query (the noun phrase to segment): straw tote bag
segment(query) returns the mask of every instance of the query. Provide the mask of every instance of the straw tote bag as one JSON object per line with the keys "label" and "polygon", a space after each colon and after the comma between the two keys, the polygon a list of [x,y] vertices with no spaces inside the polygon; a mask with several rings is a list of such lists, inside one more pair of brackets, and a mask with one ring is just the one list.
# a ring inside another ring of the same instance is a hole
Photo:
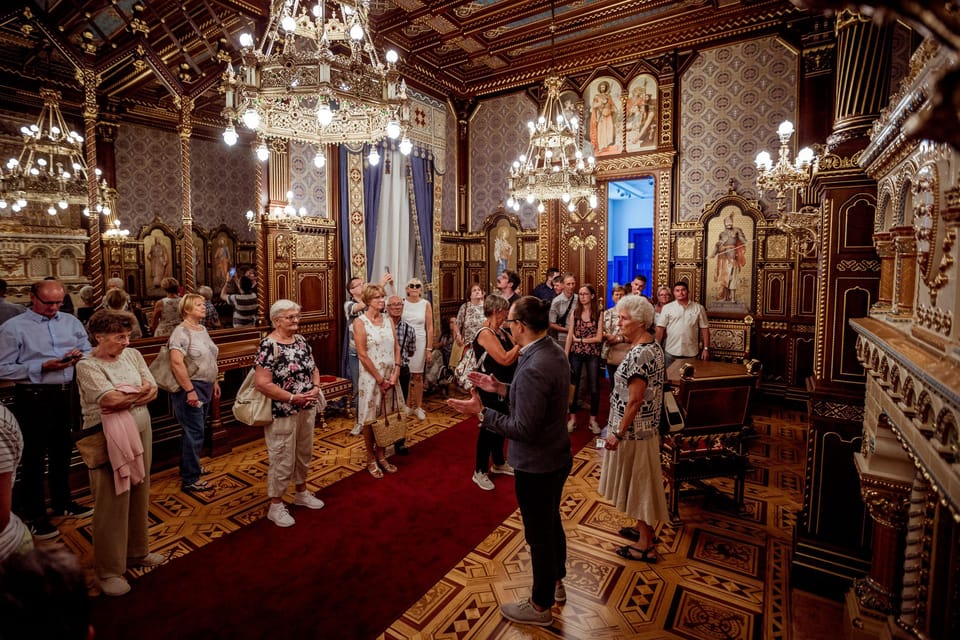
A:
{"label": "straw tote bag", "polygon": [[372,426],[373,435],[377,446],[382,447],[386,447],[393,444],[405,436],[406,430],[406,425],[400,413],[400,404],[396,385],[393,386],[395,412],[392,419],[387,411],[387,406],[385,394],[381,394],[382,410],[383,415],[374,422]]}

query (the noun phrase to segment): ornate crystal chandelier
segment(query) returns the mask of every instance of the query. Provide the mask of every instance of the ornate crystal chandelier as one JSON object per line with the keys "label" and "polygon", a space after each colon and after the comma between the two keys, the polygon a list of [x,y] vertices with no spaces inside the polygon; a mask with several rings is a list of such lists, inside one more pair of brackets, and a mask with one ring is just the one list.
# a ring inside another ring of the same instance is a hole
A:
{"label": "ornate crystal chandelier", "polygon": [[309,8],[298,0],[272,0],[271,12],[266,31],[258,45],[251,34],[240,35],[241,61],[239,72],[230,64],[222,77],[226,103],[223,113],[228,122],[222,137],[229,146],[237,142],[236,123],[255,131],[260,138],[294,139],[318,144],[318,157],[327,144],[373,144],[384,138],[397,139],[404,136],[399,147],[408,154],[412,145],[404,134],[409,120],[409,104],[405,84],[396,68],[398,54],[388,50],[382,62],[373,45],[369,24],[369,0],[338,0],[332,4],[340,10],[328,10],[323,0]]}
{"label": "ornate crystal chandelier", "polygon": [[786,211],[787,193],[807,187],[810,182],[814,153],[811,148],[805,147],[799,151],[793,165],[790,161],[789,141],[794,131],[794,125],[789,121],[784,121],[779,126],[777,131],[780,142],[777,164],[773,165],[771,155],[765,151],[758,153],[755,162],[758,171],[757,180],[758,191],[761,195],[766,191],[772,191],[776,193],[777,213],[775,227],[792,237],[794,249],[803,257],[811,257],[816,255],[819,240],[820,210],[813,206],[804,206],[798,211]]}
{"label": "ornate crystal chandelier", "polygon": [[[0,172],[0,211],[10,211],[15,214],[23,212],[36,204],[53,217],[73,205],[84,206],[84,215],[90,215],[88,199],[88,174],[83,152],[84,137],[68,127],[59,106],[61,93],[50,89],[41,89],[40,95],[44,102],[36,124],[22,126],[23,146],[18,158],[10,158]],[[103,215],[106,228],[104,235],[108,239],[113,235],[124,237],[130,232],[123,230],[115,212],[116,191],[108,187],[105,180],[98,179],[98,201],[93,205],[95,210]],[[100,177],[100,170],[95,168],[95,174]]]}
{"label": "ornate crystal chandelier", "polygon": [[[578,118],[574,115],[568,117],[562,107],[560,96],[563,80],[553,72],[556,64],[553,60],[551,73],[544,82],[547,94],[543,109],[536,123],[528,122],[530,139],[526,152],[513,162],[508,180],[508,197],[507,206],[515,211],[519,211],[522,200],[532,204],[537,201],[537,209],[541,214],[545,209],[544,202],[548,200],[561,200],[572,213],[579,202],[586,201],[592,209],[597,205],[595,170],[595,159],[591,156],[585,160],[578,146]],[[554,49],[555,23],[554,5],[551,1],[551,54]]]}

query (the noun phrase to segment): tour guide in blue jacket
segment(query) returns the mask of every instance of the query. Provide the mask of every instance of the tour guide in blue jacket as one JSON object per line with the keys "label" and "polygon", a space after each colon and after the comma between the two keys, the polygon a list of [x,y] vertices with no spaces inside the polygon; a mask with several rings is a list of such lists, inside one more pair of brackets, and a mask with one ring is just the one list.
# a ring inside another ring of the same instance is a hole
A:
{"label": "tour guide in blue jacket", "polygon": [[501,605],[501,614],[510,621],[547,626],[552,623],[551,605],[566,600],[562,580],[565,576],[566,544],[559,509],[563,487],[572,467],[571,445],[566,426],[566,402],[570,381],[570,368],[563,350],[547,335],[550,303],[526,295],[511,306],[506,323],[514,339],[521,346],[518,366],[511,386],[498,381],[493,376],[476,372],[469,374],[470,380],[480,389],[509,397],[509,416],[484,407],[474,389],[469,400],[447,400],[451,407],[464,414],[477,414],[481,426],[509,438],[508,463],[515,468],[515,489],[524,527],[525,538],[530,548],[533,578],[531,599]]}

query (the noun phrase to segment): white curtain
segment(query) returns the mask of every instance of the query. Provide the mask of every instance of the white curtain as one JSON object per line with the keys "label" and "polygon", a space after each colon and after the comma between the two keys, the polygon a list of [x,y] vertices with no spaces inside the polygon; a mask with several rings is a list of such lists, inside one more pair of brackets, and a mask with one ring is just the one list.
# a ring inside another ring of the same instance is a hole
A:
{"label": "white curtain", "polygon": [[405,296],[404,286],[409,279],[415,275],[416,230],[411,227],[410,206],[407,185],[407,160],[398,150],[383,150],[381,162],[384,163],[384,172],[382,181],[375,249],[373,254],[371,282],[378,282],[387,267],[393,275],[395,284],[395,291],[387,290],[388,296],[395,293],[401,297]]}

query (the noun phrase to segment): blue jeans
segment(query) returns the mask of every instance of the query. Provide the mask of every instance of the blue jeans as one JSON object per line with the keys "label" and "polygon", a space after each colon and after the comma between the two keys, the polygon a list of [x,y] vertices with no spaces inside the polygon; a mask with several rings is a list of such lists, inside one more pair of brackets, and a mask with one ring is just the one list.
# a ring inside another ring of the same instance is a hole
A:
{"label": "blue jeans", "polygon": [[201,475],[200,454],[205,438],[205,425],[209,410],[213,387],[214,383],[192,380],[193,386],[197,393],[199,399],[203,404],[199,407],[190,406],[187,402],[187,394],[181,390],[172,394],[171,398],[175,416],[182,428],[182,434],[180,468],[182,486],[187,486],[198,481]]}
{"label": "blue jeans", "polygon": [[559,509],[564,484],[572,468],[572,458],[558,470],[547,473],[530,473],[515,469],[515,490],[524,528],[525,539],[530,548],[531,564],[533,574],[532,601],[540,607],[549,608],[553,605],[556,581],[565,578],[566,540]]}
{"label": "blue jeans", "polygon": [[571,381],[576,385],[573,400],[570,406],[570,413],[576,413],[576,399],[579,394],[581,379],[581,369],[586,368],[588,391],[590,395],[590,416],[597,416],[599,409],[599,393],[598,382],[600,366],[600,356],[570,353],[569,358],[571,370]]}

